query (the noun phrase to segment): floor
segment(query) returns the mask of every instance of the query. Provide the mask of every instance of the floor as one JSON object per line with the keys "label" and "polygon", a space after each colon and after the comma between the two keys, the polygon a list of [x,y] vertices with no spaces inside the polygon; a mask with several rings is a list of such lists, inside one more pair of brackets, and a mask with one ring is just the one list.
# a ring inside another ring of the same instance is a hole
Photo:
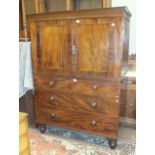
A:
{"label": "floor", "polygon": [[37,129],[31,128],[29,129],[30,145],[31,151],[31,155],[135,155],[136,137],[136,132],[135,128],[128,127],[122,126],[120,129],[119,135],[118,144],[117,148],[113,150],[108,147],[108,144],[106,139],[105,138],[92,135],[80,132],[53,127],[48,126],[46,132],[47,133],[41,134]]}

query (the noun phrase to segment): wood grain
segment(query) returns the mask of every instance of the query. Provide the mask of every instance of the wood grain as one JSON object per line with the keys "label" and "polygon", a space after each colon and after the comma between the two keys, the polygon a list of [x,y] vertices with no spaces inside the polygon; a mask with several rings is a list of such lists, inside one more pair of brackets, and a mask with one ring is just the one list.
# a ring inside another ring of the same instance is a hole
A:
{"label": "wood grain", "polygon": [[40,104],[40,106],[45,105],[47,105],[52,108],[61,108],[72,111],[87,112],[94,113],[98,114],[97,113],[108,115],[112,117],[118,117],[119,113],[119,103],[118,103],[113,99],[108,99],[97,96],[92,96],[78,95],[66,93],[58,93],[60,92],[53,93],[47,92],[43,90],[36,90],[36,101],[35,99],[36,104]]}
{"label": "wood grain", "polygon": [[121,99],[121,70],[125,65],[127,52],[128,54],[129,21],[131,14],[125,7],[117,7],[119,8],[100,9],[77,11],[54,12],[28,16],[29,30],[32,43],[33,68],[35,89],[36,90],[34,99],[36,115],[36,123],[39,124],[55,125],[61,127],[87,132],[103,136],[117,141],[117,139],[119,128],[119,114]]}
{"label": "wood grain", "polygon": [[[58,109],[46,108],[45,104],[44,106],[42,106],[36,105],[36,114],[37,118],[36,119],[37,123],[42,123],[46,122],[46,124],[51,125],[55,125],[59,127],[70,128],[70,129],[86,131],[87,132],[93,133],[111,138],[117,138],[117,133],[119,124],[117,119],[112,118],[106,115],[100,115],[98,114],[94,115],[90,113],[85,113],[66,110],[60,108]],[[96,125],[92,125],[92,121],[96,121]],[[52,118],[51,115],[51,114],[55,114],[56,116]]]}
{"label": "wood grain", "polygon": [[[37,89],[44,89],[45,91],[56,92],[69,92],[77,94],[81,94],[95,96],[101,96],[105,98],[111,98],[115,99],[117,95],[118,97],[119,95],[119,84],[115,82],[107,81],[91,80],[88,81],[88,80],[72,78],[68,78],[54,77],[51,78],[47,77],[42,78],[38,76],[37,76],[35,81],[35,85]],[[49,86],[49,83],[53,80],[55,84],[53,86]],[[96,88],[94,91],[93,87],[97,87]],[[77,81],[74,81],[75,80]]]}

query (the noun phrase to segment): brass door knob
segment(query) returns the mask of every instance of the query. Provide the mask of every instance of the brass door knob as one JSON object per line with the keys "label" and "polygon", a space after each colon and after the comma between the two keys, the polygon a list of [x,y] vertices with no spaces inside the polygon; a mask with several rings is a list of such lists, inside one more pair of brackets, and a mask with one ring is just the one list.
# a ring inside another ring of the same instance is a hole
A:
{"label": "brass door knob", "polygon": [[55,85],[56,82],[53,80],[49,82],[49,86],[51,87]]}
{"label": "brass door knob", "polygon": [[94,120],[92,120],[91,123],[92,126],[96,126],[96,121]]}
{"label": "brass door knob", "polygon": [[91,107],[96,108],[97,104],[96,102],[92,102],[91,105]]}
{"label": "brass door knob", "polygon": [[97,85],[95,83],[92,87],[92,88],[94,91],[97,90]]}
{"label": "brass door knob", "polygon": [[53,118],[57,117],[56,116],[55,112],[54,114],[53,112],[50,116]]}

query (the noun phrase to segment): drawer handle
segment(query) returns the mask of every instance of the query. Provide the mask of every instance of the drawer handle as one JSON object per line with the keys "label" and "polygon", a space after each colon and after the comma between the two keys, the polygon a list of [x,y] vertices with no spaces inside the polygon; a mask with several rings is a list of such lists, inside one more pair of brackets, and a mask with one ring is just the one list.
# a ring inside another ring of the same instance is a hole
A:
{"label": "drawer handle", "polygon": [[96,121],[94,120],[92,120],[91,123],[92,126],[96,126]]}
{"label": "drawer handle", "polygon": [[97,104],[96,102],[92,102],[91,105],[91,107],[96,108]]}
{"label": "drawer handle", "polygon": [[55,85],[56,82],[53,80],[49,82],[49,86],[51,87]]}
{"label": "drawer handle", "polygon": [[95,83],[92,87],[92,88],[94,91],[97,90],[97,85]]}
{"label": "drawer handle", "polygon": [[53,118],[56,118],[56,114],[54,113],[53,112],[50,116]]}
{"label": "drawer handle", "polygon": [[51,101],[54,101],[55,99],[54,95],[53,97],[52,95],[50,98]]}

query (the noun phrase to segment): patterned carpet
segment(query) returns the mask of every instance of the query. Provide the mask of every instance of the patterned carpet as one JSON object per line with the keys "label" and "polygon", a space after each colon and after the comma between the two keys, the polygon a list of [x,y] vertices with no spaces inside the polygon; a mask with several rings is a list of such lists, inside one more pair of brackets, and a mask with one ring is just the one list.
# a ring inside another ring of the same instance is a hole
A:
{"label": "patterned carpet", "polygon": [[118,145],[116,149],[112,150],[108,147],[107,140],[104,138],[100,137],[73,131],[69,130],[62,129],[54,127],[47,127],[46,133],[45,134],[41,134],[38,130],[31,128],[29,129],[30,145],[31,151],[31,155],[135,155],[135,149],[136,141],[135,143],[136,132],[134,128],[121,127],[120,130],[119,134]]}

